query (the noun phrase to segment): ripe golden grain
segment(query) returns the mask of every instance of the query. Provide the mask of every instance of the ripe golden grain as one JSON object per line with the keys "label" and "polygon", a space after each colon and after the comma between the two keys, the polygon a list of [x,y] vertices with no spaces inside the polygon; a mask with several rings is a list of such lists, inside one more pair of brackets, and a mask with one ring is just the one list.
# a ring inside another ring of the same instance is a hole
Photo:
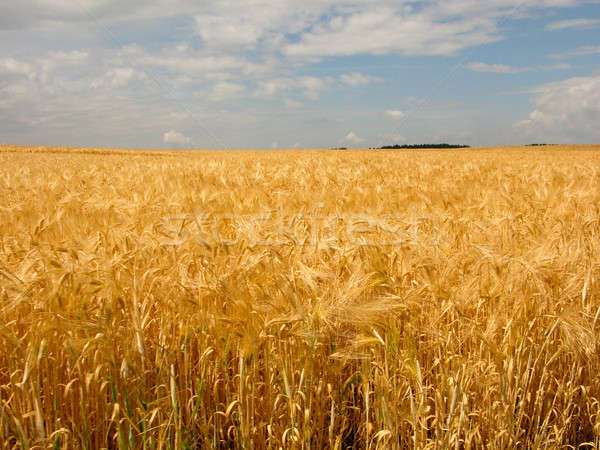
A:
{"label": "ripe golden grain", "polygon": [[600,259],[600,147],[513,148],[449,151],[174,152],[14,147],[0,146],[0,448],[484,448],[600,447],[599,281]]}

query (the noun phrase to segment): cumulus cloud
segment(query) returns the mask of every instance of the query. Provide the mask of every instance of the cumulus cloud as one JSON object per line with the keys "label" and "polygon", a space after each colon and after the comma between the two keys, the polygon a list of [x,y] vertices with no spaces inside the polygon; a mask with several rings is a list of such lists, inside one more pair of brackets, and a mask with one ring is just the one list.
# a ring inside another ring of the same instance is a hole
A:
{"label": "cumulus cloud", "polygon": [[190,75],[203,76],[208,78],[208,74],[219,73],[226,71],[242,69],[245,63],[244,59],[234,56],[225,54],[205,56],[198,52],[191,50],[183,52],[170,52],[166,51],[158,54],[154,54],[144,51],[134,61],[139,65],[145,65],[154,67],[167,69],[173,72],[185,73]]}
{"label": "cumulus cloud", "polygon": [[100,88],[102,87],[117,88],[126,86],[133,81],[143,81],[147,79],[147,77],[145,73],[137,71],[130,67],[116,67],[118,68],[111,69],[107,71],[103,78],[93,80],[91,83],[91,88]]}
{"label": "cumulus cloud", "polygon": [[[304,76],[302,77],[281,77],[259,81],[258,88],[254,91],[253,96],[257,98],[271,99],[287,92],[298,92],[298,94],[312,100],[318,100],[321,93],[331,85],[332,81],[330,77],[321,78],[312,76]],[[296,101],[296,106],[299,106]]]}
{"label": "cumulus cloud", "polygon": [[209,99],[213,101],[221,101],[232,100],[244,96],[247,90],[245,86],[241,84],[223,81],[215,84],[212,90],[208,96]]}
{"label": "cumulus cloud", "polygon": [[117,68],[111,71],[110,70],[111,82],[112,86],[116,87],[123,86],[129,83],[133,79],[135,78],[137,74],[135,70],[131,68]]}
{"label": "cumulus cloud", "polygon": [[340,140],[341,143],[346,143],[356,145],[365,142],[365,139],[362,138],[358,136],[355,132],[351,131],[345,137]]}
{"label": "cumulus cloud", "polygon": [[351,72],[353,73],[342,74],[340,77],[340,81],[344,84],[354,87],[358,87],[362,85],[367,85],[371,83],[384,81],[381,78],[365,75],[359,72]]}
{"label": "cumulus cloud", "polygon": [[591,76],[589,77],[577,77],[558,82],[546,84],[536,89],[532,102],[535,107],[527,119],[514,125],[528,136],[545,141],[557,140],[564,141],[590,141],[597,142],[600,138],[600,129],[598,125],[600,121],[600,76]]}
{"label": "cumulus cloud", "polygon": [[215,47],[245,46],[250,47],[254,47],[262,34],[261,27],[254,23],[250,17],[236,16],[238,17],[230,17],[215,15],[200,15],[195,17],[196,27],[197,32],[208,46]]}
{"label": "cumulus cloud", "polygon": [[192,139],[186,136],[181,133],[174,130],[170,130],[163,134],[163,141],[165,144],[177,147],[189,147],[192,143]]}
{"label": "cumulus cloud", "polygon": [[305,76],[296,79],[295,83],[303,92],[304,96],[310,99],[314,100],[318,99],[322,91],[326,89],[331,80],[329,77],[321,78],[310,76]]}
{"label": "cumulus cloud", "polygon": [[87,51],[77,50],[71,51],[52,51],[47,54],[43,60],[43,64],[62,65],[68,64],[75,65],[80,64],[86,60],[89,56],[89,53]]}
{"label": "cumulus cloud", "polygon": [[553,31],[556,30],[562,30],[571,28],[586,29],[592,28],[600,26],[600,19],[592,19],[581,18],[577,19],[564,20],[553,22],[546,25],[545,29]]}
{"label": "cumulus cloud", "polygon": [[400,120],[404,118],[405,117],[405,113],[403,111],[397,110],[386,110],[385,113],[386,116],[393,119],[398,120]]}
{"label": "cumulus cloud", "polygon": [[24,76],[30,79],[34,78],[36,74],[31,65],[27,63],[17,60],[13,58],[5,58],[0,60],[0,74],[17,75]]}
{"label": "cumulus cloud", "polygon": [[274,97],[280,93],[291,89],[294,84],[292,79],[290,78],[281,77],[268,80],[258,81],[258,87],[254,92],[253,96],[261,98],[265,98],[269,99]]}

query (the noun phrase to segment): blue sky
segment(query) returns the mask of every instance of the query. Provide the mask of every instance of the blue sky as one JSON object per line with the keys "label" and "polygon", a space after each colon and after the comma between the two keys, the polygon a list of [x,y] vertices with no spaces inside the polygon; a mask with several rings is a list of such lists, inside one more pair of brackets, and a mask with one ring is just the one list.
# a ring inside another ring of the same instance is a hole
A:
{"label": "blue sky", "polygon": [[147,148],[293,148],[368,147],[399,143],[456,143],[481,146],[534,143],[600,143],[600,1],[573,0],[495,0],[397,1],[279,0],[219,1],[163,0],[27,0],[0,4],[0,142],[9,144]]}

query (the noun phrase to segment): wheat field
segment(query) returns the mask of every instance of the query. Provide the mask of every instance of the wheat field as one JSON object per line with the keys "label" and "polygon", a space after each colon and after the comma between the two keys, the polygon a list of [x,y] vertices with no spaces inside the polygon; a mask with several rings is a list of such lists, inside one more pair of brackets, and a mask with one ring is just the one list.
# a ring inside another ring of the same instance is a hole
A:
{"label": "wheat field", "polygon": [[281,448],[600,448],[600,212],[600,147],[507,148],[430,151],[142,151],[0,146],[0,448],[102,449]]}

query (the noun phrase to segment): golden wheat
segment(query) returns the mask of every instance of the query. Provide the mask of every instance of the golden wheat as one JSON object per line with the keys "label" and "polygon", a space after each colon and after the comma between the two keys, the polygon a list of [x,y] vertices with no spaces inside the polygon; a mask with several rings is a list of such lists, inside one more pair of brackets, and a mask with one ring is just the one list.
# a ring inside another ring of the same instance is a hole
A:
{"label": "golden wheat", "polygon": [[0,147],[0,441],[2,448],[483,448],[600,447],[600,284],[600,147],[435,151],[153,152],[4,147]]}

